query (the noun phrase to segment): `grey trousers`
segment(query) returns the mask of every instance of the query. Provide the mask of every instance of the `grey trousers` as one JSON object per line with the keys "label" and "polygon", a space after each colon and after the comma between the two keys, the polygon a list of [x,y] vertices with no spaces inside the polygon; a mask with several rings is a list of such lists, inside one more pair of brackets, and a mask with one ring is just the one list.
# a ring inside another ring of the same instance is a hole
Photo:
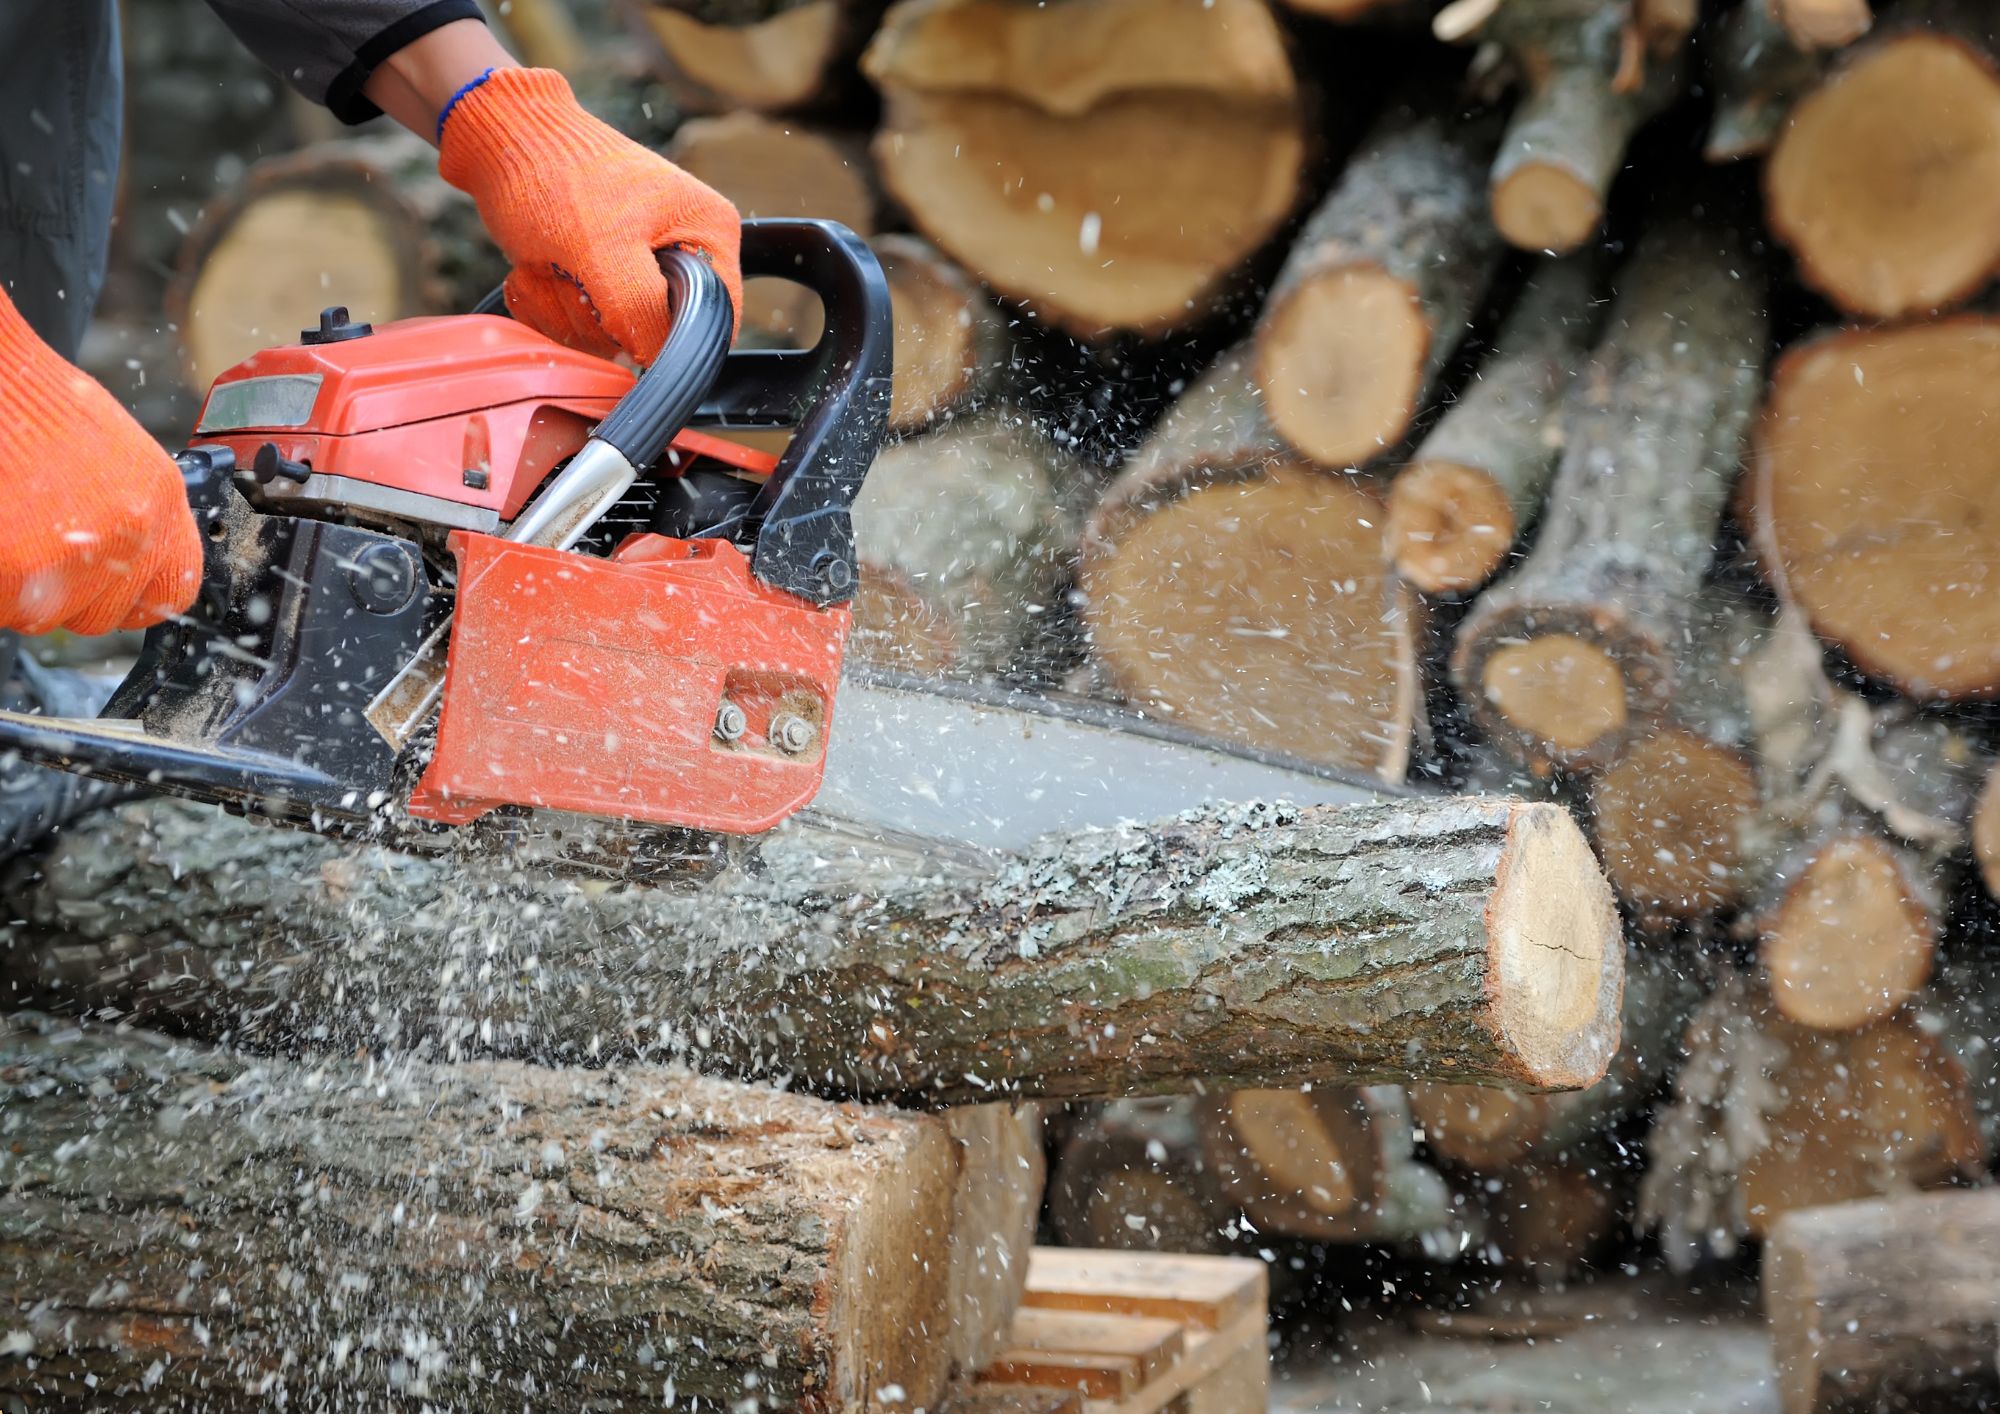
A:
{"label": "grey trousers", "polygon": [[0,0],[0,282],[31,325],[62,355],[74,358],[102,283],[116,191],[121,139],[122,77],[116,0]]}
{"label": "grey trousers", "polygon": [[[122,74],[115,0],[0,0],[0,282],[32,327],[64,357],[74,358],[103,280],[115,196],[121,137]],[[112,797],[111,789],[0,755],[0,860],[34,844],[64,822]],[[27,659],[11,636],[0,632],[0,707],[59,715],[94,715],[108,695],[110,684],[91,675],[39,667]]]}

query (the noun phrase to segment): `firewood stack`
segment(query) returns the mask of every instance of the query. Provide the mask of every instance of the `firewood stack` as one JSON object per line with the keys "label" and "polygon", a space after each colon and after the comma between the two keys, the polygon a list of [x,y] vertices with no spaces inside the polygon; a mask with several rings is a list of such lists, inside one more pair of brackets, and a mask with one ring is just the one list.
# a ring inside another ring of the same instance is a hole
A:
{"label": "firewood stack", "polygon": [[[509,32],[612,116],[759,215],[833,215],[874,241],[897,305],[893,431],[857,512],[864,562],[854,652],[907,672],[988,676],[1113,698],[1167,721],[1393,784],[1538,802],[1534,820],[1465,804],[1412,806],[1360,826],[1279,813],[1136,832],[1134,848],[1218,868],[1243,828],[1275,879],[1233,933],[1149,904],[1099,927],[1090,889],[1122,861],[1082,840],[1051,844],[1032,907],[1062,943],[1018,952],[994,887],[859,859],[837,900],[780,870],[726,927],[689,905],[492,880],[486,907],[453,907],[433,865],[356,866],[339,851],[142,805],[71,834],[53,866],[9,875],[7,978],[21,1002],[156,1025],[255,1052],[334,1046],[343,1071],[22,1023],[5,1036],[25,1115],[11,1165],[48,1174],[51,1213],[103,1201],[63,1168],[80,1084],[146,1097],[125,1123],[219,1151],[333,1166],[316,1189],[184,1193],[185,1221],[252,1264],[242,1214],[284,1200],[360,1246],[373,1286],[293,1289],[352,1315],[354,1359],[382,1372],[432,1368],[387,1343],[420,1284],[537,1281],[602,1324],[533,1335],[539,1380],[606,1340],[654,1352],[589,1377],[612,1403],[683,1367],[679,1390],[712,1394],[761,1352],[775,1391],[927,1390],[988,1360],[1016,1305],[1042,1158],[1012,1110],[942,1106],[1069,1100],[1051,1150],[1047,1226],[1076,1245],[1228,1254],[1294,1238],[1332,1264],[1360,1247],[1559,1280],[1651,1233],[1676,1269],[1761,1243],[1789,1411],[1919,1387],[1941,1361],[1991,1377],[2000,1324],[1992,1265],[1956,1252],[1983,1296],[1931,1317],[1911,1233],[1991,1234],[1989,1195],[1909,1198],[1908,1190],[1987,1183],[2000,1137],[2000,964],[1985,936],[2000,889],[2000,486],[1992,452],[2000,405],[2000,15],[1971,0],[753,0],[513,1]],[[202,378],[294,325],[333,273],[360,318],[464,308],[497,269],[467,209],[393,133],[278,155],[218,195],[187,240],[171,297],[187,367]],[[1583,862],[1537,833],[1587,965],[1501,957],[1467,909],[1508,893],[1490,858],[1568,810],[1593,845],[1622,917],[1592,912]],[[683,1289],[580,1295],[624,1259],[557,1243],[567,1233],[700,1265],[731,1313],[647,1339],[632,1311]],[[370,1082],[491,1117],[497,1148],[469,1173],[454,1143],[343,1168],[335,1149],[421,1128],[359,1098]],[[70,1258],[113,1228],[143,1268],[171,1233],[94,1214],[33,1254],[80,1293],[106,1274]],[[781,1219],[814,1226],[809,1321],[754,1276]],[[425,1219],[508,1261],[504,1276],[356,1205],[423,1172]],[[189,1381],[267,1368],[289,1331],[210,1322]],[[748,294],[747,338],[810,342],[820,311],[769,281]],[[672,1204],[724,1211],[746,1245],[709,1265]],[[887,1228],[925,1232],[923,1281],[869,1266]],[[587,1081],[566,1063],[693,1061],[722,1080],[629,1068]],[[338,1097],[323,1132],[282,1118],[316,1085]],[[977,1307],[956,1345],[914,1333]],[[775,1097],[736,1084],[775,1079],[833,1098]],[[244,1091],[274,1096],[275,1128],[249,1122]],[[93,1363],[75,1344],[47,1367],[79,1379]],[[977,1145],[1018,1172],[979,1183]],[[1396,914],[1392,873],[1425,901]]]}

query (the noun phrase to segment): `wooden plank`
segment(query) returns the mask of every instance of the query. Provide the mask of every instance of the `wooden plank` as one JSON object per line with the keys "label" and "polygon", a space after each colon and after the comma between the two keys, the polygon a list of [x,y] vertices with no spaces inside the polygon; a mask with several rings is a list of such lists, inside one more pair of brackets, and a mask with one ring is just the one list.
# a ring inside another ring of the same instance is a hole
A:
{"label": "wooden plank", "polygon": [[[1260,1359],[1264,1358],[1266,1319],[1262,1306],[1239,1316],[1234,1323],[1211,1335],[1191,1330],[1189,1352],[1162,1375],[1126,1397],[1115,1401],[1092,1399],[1086,1403],[1086,1414],[1156,1414],[1192,1391],[1203,1391],[1204,1400],[1209,1397],[1207,1382],[1235,1369],[1245,1350],[1254,1350]],[[1200,1403],[1198,1407],[1235,1414],[1237,1406],[1226,1403]],[[1262,1409],[1262,1404],[1243,1407]],[[1198,1401],[1190,1399],[1188,1405],[1198,1405]]]}
{"label": "wooden plank", "polygon": [[1098,1251],[1037,1247],[1031,1254],[1023,1302],[1028,1308],[1110,1312],[1187,1320],[1210,1331],[1232,1324],[1252,1309],[1261,1313],[1267,1303],[1268,1277],[1263,1263],[1245,1258]]}
{"label": "wooden plank", "polygon": [[978,1376],[982,1384],[1049,1386],[1075,1390],[1094,1400],[1118,1401],[1136,1392],[1140,1386],[1137,1359],[1100,1352],[1043,1350],[1026,1347],[1013,1347],[1006,1350]]}
{"label": "wooden plank", "polygon": [[955,1384],[937,1408],[936,1414],[1082,1414],[1084,1406],[1081,1395],[1076,1390],[995,1384]]}
{"label": "wooden plank", "polygon": [[1186,1392],[1180,1406],[1181,1414],[1266,1414],[1269,1402],[1269,1354],[1260,1328],[1253,1339],[1244,1342],[1211,1374],[1201,1379]]}
{"label": "wooden plank", "polygon": [[1155,1378],[1186,1351],[1182,1323],[1168,1319],[1111,1313],[1025,1308],[1017,1312],[1007,1337],[1008,1346],[1019,1349],[1114,1356],[1134,1361],[1140,1384]]}

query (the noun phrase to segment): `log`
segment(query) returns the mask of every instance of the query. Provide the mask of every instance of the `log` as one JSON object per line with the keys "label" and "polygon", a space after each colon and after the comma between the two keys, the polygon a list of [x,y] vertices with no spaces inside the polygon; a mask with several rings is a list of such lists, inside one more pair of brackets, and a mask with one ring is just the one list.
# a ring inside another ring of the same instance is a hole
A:
{"label": "log", "polygon": [[1253,1090],[1205,1097],[1195,1103],[1194,1118],[1207,1168],[1257,1233],[1336,1243],[1421,1243],[1444,1252],[1455,1252],[1457,1222],[1450,1190],[1435,1170],[1417,1158],[1408,1101],[1397,1086],[1374,1086],[1357,1089]]}
{"label": "log", "polygon": [[154,1023],[261,1044],[505,1053],[557,1059],[640,1054],[746,1078],[784,1077],[801,1089],[934,1106],[1018,1097],[1097,1097],[1178,1091],[1199,1080],[1226,1087],[1440,1078],[1554,1089],[1594,1083],[1616,1046],[1623,958],[1613,904],[1578,829],[1554,806],[1441,798],[1353,808],[1240,807],[1058,839],[972,878],[861,849],[844,864],[825,835],[768,842],[763,872],[693,896],[510,877],[475,860],[415,860],[237,822],[207,810],[161,800],[105,813],[64,833],[43,861],[20,861],[5,874],[5,961],[14,995],[86,1012],[110,1005]]}
{"label": "log", "polygon": [[618,0],[634,26],[651,39],[660,72],[684,107],[709,111],[736,109],[775,112],[823,104],[838,90],[846,63],[864,42],[880,6],[870,0]]}
{"label": "log", "polygon": [[[1746,1237],[1763,1238],[1786,1212],[1907,1189],[1978,1180],[1989,1156],[1971,1076],[1929,1012],[1902,1011],[1857,1031],[1830,1034],[1788,1022],[1744,978],[1736,977],[1717,989],[1690,1022],[1673,1102],[1660,1111],[1646,1146],[1650,1166],[1641,1187],[1640,1224],[1659,1230],[1662,1252],[1681,1271],[1706,1255],[1729,1256]],[[1952,999],[1939,996],[1938,1011],[1949,1012]]]}
{"label": "log", "polygon": [[1961,844],[1983,760],[1962,731],[1936,720],[1888,721],[1849,698],[1826,734],[1827,744],[1809,790],[1783,803],[1786,817],[1775,827],[1784,843],[1771,851],[1769,874],[1759,882],[1753,908],[1761,961],[1776,1010],[1792,1021],[1829,1030],[1850,1030],[1889,1014],[1917,994],[1931,975],[1944,918],[1943,858]]}
{"label": "log", "polygon": [[1520,1163],[1468,1187],[1468,1204],[1482,1226],[1488,1256],[1505,1267],[1526,1273],[1542,1286],[1557,1286],[1576,1276],[1619,1230],[1629,1186],[1606,1151],[1588,1144],[1574,1157]]}
{"label": "log", "polygon": [[1204,317],[1230,289],[1241,266],[1278,232],[1298,200],[1306,151],[1303,109],[1283,34],[1262,1],[1074,0],[1055,6],[1022,6],[1007,0],[906,0],[891,7],[864,57],[863,70],[882,92],[886,116],[874,148],[885,184],[919,231],[993,290],[1045,322],[1084,339],[1162,334]]}
{"label": "log", "polygon": [[1989,1190],[1844,1203],[1790,1214],[1777,1224],[1766,1244],[1761,1283],[1783,1411],[1792,1414],[1862,1408],[1973,1408],[2000,1396],[1993,1351],[2000,1338],[2000,1192]]}
{"label": "log", "polygon": [[1426,1084],[1409,1087],[1411,1110],[1430,1153],[1452,1165],[1478,1173],[1499,1174],[1530,1161],[1561,1165],[1578,1157],[1611,1127],[1649,1102],[1680,1055],[1681,1036],[1704,991],[1687,960],[1628,945],[1620,1050],[1603,1079],[1583,1090],[1557,1095],[1537,1095],[1484,1087]]}
{"label": "log", "polygon": [[1405,774],[1422,705],[1416,599],[1391,575],[1382,536],[1382,503],[1370,483],[1317,471],[1293,458],[1269,429],[1248,371],[1248,346],[1227,353],[1171,410],[1106,491],[1085,530],[1078,576],[1093,653],[1120,694],[1192,728],[1399,781]]}
{"label": "log", "polygon": [[1989,896],[2000,900],[2000,765],[1989,770],[1977,802],[1971,828],[1972,843],[1980,877]]}
{"label": "log", "polygon": [[1671,706],[1676,683],[1675,658],[1687,641],[1696,590],[1710,559],[1755,395],[1765,330],[1760,283],[1727,234],[1670,223],[1649,233],[1622,272],[1606,335],[1564,401],[1564,450],[1535,547],[1518,570],[1482,595],[1459,629],[1451,666],[1461,697],[1490,738],[1530,765],[1585,769],[1615,762],[1644,723]]}
{"label": "log", "polygon": [[1589,261],[1542,261],[1471,383],[1422,441],[1410,463],[1398,473],[1389,491],[1387,532],[1396,570],[1419,590],[1438,596],[1470,594],[1496,574],[1539,514],[1561,450],[1561,427],[1556,413],[1571,376],[1593,340],[1596,323],[1595,286]]}
{"label": "log", "polygon": [[[1926,325],[1831,331],[1788,348],[1774,369],[1739,514],[1749,526],[1763,571],[1812,626],[1862,671],[1922,700],[1956,700],[2000,693],[2000,601],[1989,591],[2000,556],[2000,526],[1966,508],[1988,504],[1990,459],[1981,427],[2000,402],[2000,318],[1961,316]],[[1899,471],[1892,480],[1878,473],[1891,458]]]}
{"label": "log", "polygon": [[0,1392],[14,1400],[100,1408],[267,1408],[355,1399],[469,1409],[638,1407],[678,1396],[761,1408],[860,1409],[891,1384],[919,1405],[941,1392],[956,1352],[989,1350],[1013,1314],[1013,1303],[953,1307],[958,1262],[1027,1264],[1026,1228],[954,1232],[954,1205],[967,1180],[943,1120],[840,1105],[647,1067],[554,1070],[508,1062],[255,1060],[133,1033],[9,1018],[0,1034],[0,1078],[8,1119],[0,1234],[12,1331]]}
{"label": "log", "polygon": [[1457,347],[1497,265],[1502,243],[1480,213],[1480,172],[1491,150],[1485,127],[1399,110],[1374,129],[1347,165],[1332,192],[1306,220],[1267,298],[1255,338],[1255,378],[1273,428],[1298,454],[1336,471],[1365,465],[1397,444],[1430,399],[1439,371]]}
{"label": "log", "polygon": [[1238,1228],[1236,1207],[1223,1195],[1201,1151],[1191,1098],[1173,1096],[1154,1099],[1113,1101],[1083,1118],[1061,1145],[1049,1181],[1049,1219],[1052,1230],[1064,1246],[1092,1249],[1223,1254],[1232,1250]]}
{"label": "log", "polygon": [[1822,54],[1798,47],[1764,0],[1741,0],[1720,22],[1708,70],[1716,98],[1703,151],[1706,161],[1723,163],[1763,156],[1772,149],[1795,100],[1816,85],[1826,66]]}
{"label": "log", "polygon": [[509,265],[486,234],[471,200],[437,176],[435,152],[424,140],[399,129],[322,144],[256,163],[238,188],[210,203],[185,241],[166,294],[168,317],[181,331],[191,385],[205,390],[220,373],[265,347],[294,342],[325,305],[345,304],[357,321],[374,322],[468,310],[505,278]]}
{"label": "log", "polygon": [[978,1371],[998,1356],[1006,1344],[1012,1316],[1023,1302],[1028,1266],[1026,1255],[1033,1250],[1045,1193],[1046,1167],[1041,1106],[1030,1103],[965,1106],[945,1111],[942,1117],[953,1144],[956,1170],[947,1271],[948,1347],[954,1372]]}
{"label": "log", "polygon": [[1598,0],[1510,0],[1490,8],[1478,23],[1451,27],[1452,38],[1472,38],[1505,50],[1524,85],[1489,173],[1488,192],[1493,223],[1508,242],[1521,249],[1559,254],[1578,249],[1595,236],[1603,223],[1607,196],[1635,132],[1677,97],[1684,85],[1684,65],[1678,52],[1686,33],[1677,20],[1647,30],[1634,27],[1635,7]]}
{"label": "log", "polygon": [[1897,8],[1896,20],[1844,55],[1821,83],[1794,105],[1764,169],[1767,225],[1796,257],[1800,278],[1844,310],[1870,319],[1889,319],[1952,307],[1976,294],[2000,265],[2000,82],[1988,7],[1939,0]]}
{"label": "log", "polygon": [[[804,217],[836,220],[865,238],[874,231],[876,198],[864,142],[793,122],[778,121],[750,112],[735,112],[720,117],[691,119],[678,129],[665,155],[733,202],[744,217]],[[751,336],[780,347],[810,347],[818,338],[824,322],[817,298],[793,282],[769,277],[749,280],[744,289],[743,327]]]}
{"label": "log", "polygon": [[1649,931],[1662,932],[1712,916],[1742,903],[1752,872],[1743,856],[1762,806],[1750,702],[1756,676],[1775,684],[1770,659],[1772,624],[1768,610],[1720,587],[1705,591],[1692,613],[1691,639],[1676,663],[1675,705],[1671,714],[1634,741],[1622,757],[1589,781],[1589,814],[1599,856],[1629,915]]}
{"label": "log", "polygon": [[921,430],[946,413],[978,405],[1007,382],[1016,365],[1006,319],[968,274],[921,238],[895,233],[871,241],[889,286],[895,321],[890,431],[903,433]]}
{"label": "log", "polygon": [[907,671],[981,673],[1028,667],[1052,656],[1046,638],[1072,567],[1091,480],[1077,461],[1053,444],[1018,408],[996,407],[887,446],[872,465],[853,509],[861,574],[851,649],[868,660]]}
{"label": "log", "polygon": [[1838,48],[1854,42],[1868,32],[1873,20],[1870,0],[1765,0],[1765,6],[1779,20],[1791,42],[1803,50]]}

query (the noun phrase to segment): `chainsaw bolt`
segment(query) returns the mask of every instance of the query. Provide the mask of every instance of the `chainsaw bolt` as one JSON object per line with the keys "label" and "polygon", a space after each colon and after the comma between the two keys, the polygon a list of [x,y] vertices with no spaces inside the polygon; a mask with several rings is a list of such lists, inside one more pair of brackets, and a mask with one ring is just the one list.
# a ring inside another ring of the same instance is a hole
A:
{"label": "chainsaw bolt", "polygon": [[816,735],[814,727],[802,717],[791,713],[782,713],[772,718],[768,734],[769,741],[781,751],[795,755],[803,753],[813,745]]}
{"label": "chainsaw bolt", "polygon": [[747,730],[747,718],[742,708],[733,702],[725,699],[718,708],[714,725],[714,736],[726,743],[732,743],[739,740]]}

